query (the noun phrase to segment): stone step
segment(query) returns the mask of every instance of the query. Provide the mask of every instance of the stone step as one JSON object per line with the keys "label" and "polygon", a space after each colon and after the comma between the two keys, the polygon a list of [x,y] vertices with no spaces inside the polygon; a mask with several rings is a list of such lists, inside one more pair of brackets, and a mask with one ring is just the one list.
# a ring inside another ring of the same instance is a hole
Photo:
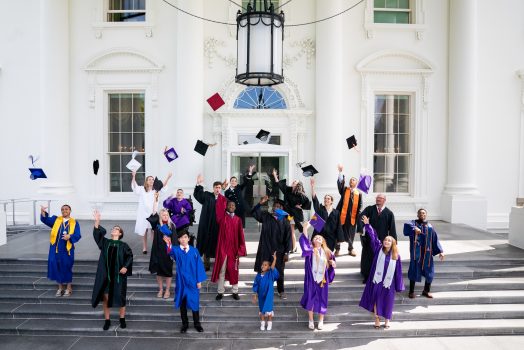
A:
{"label": "stone step", "polygon": [[[393,317],[395,321],[470,319],[503,319],[520,318],[524,312],[524,304],[502,304],[476,305],[432,305],[428,306],[396,305]],[[33,304],[29,303],[19,304],[0,304],[0,318],[45,319],[94,319],[99,320],[103,318],[103,313],[101,307],[94,309],[88,304]],[[253,305],[243,305],[241,313],[238,307],[209,306],[201,307],[200,312],[203,321],[219,321],[236,323],[246,321],[252,321],[258,312],[258,307]],[[126,312],[126,320],[146,320],[169,321],[179,317],[178,311],[174,309],[171,303],[161,306],[128,306]],[[342,305],[329,310],[325,318],[326,322],[344,322],[348,321],[368,322],[370,318],[370,313],[356,305],[350,306]],[[280,306],[275,308],[276,319],[284,321],[307,321],[307,312],[299,306]]]}
{"label": "stone step", "polygon": [[[183,338],[218,339],[302,339],[306,337],[311,340],[328,338],[358,338],[377,337],[377,332],[382,332],[379,337],[411,337],[472,335],[480,332],[483,336],[502,335],[524,335],[524,319],[485,319],[463,320],[392,321],[390,330],[375,330],[371,321],[363,321],[325,322],[323,330],[310,331],[307,327],[307,321],[288,321],[275,318],[272,331],[263,331],[259,329],[260,324],[255,314],[252,321],[244,321],[240,323],[217,321],[204,321],[202,324],[205,329],[204,333],[198,333],[191,327]],[[127,329],[120,329],[115,315],[111,327],[107,332],[102,330],[103,321],[87,319],[68,319],[51,321],[44,319],[0,319],[0,334],[39,335],[117,336],[150,337],[180,337],[178,330],[181,324],[179,320],[167,321],[127,321]]]}

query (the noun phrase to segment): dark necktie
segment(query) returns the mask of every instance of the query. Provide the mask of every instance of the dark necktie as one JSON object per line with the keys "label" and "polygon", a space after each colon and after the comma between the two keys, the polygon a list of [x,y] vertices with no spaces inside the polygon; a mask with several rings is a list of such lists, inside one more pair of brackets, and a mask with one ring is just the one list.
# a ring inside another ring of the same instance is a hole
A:
{"label": "dark necktie", "polygon": [[377,208],[378,212],[378,215],[382,215],[381,214],[382,209],[379,207]]}

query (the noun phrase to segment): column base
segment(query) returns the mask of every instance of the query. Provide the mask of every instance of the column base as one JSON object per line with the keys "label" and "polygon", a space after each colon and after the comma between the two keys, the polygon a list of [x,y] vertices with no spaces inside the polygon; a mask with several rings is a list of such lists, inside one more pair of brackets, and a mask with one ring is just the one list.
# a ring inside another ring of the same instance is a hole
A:
{"label": "column base", "polygon": [[443,195],[441,204],[442,216],[445,221],[452,223],[458,223],[465,224],[478,229],[486,230],[487,224],[487,200],[483,197],[478,195],[458,194],[453,194],[445,193]]}
{"label": "column base", "polygon": [[509,235],[508,239],[510,245],[523,249],[524,249],[524,207],[520,206],[521,207],[513,206],[510,213],[509,224]]}

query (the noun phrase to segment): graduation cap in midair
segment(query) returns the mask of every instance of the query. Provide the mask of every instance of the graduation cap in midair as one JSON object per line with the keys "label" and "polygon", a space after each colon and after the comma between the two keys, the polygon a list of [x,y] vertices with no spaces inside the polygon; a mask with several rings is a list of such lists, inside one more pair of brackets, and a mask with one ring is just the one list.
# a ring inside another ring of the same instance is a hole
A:
{"label": "graduation cap in midair", "polygon": [[30,178],[31,180],[35,180],[39,178],[47,178],[46,174],[45,173],[42,168],[36,168],[35,165],[36,161],[40,158],[38,157],[34,157],[33,155],[29,155],[29,159],[31,160],[33,168],[29,168],[30,174]]}
{"label": "graduation cap in midair", "polygon": [[372,179],[370,175],[365,175],[361,174],[360,177],[357,187],[359,189],[367,194],[368,194],[370,187],[371,187]]}
{"label": "graduation cap in midair", "polygon": [[311,218],[309,222],[316,232],[321,232],[323,229],[325,224],[325,220],[316,213],[311,217]]}
{"label": "graduation cap in midair", "polygon": [[97,175],[99,168],[99,162],[98,160],[94,160],[93,163],[93,171],[95,175]]}
{"label": "graduation cap in midair", "polygon": [[158,225],[158,230],[165,235],[170,236],[172,235],[172,232],[169,227],[168,224],[164,224],[162,225]]}
{"label": "graduation cap in midair", "polygon": [[279,220],[281,220],[287,217],[289,214],[285,211],[281,209],[275,209],[274,212]]}
{"label": "graduation cap in midair", "polygon": [[133,158],[127,163],[126,168],[127,168],[133,172],[135,172],[143,165],[137,161],[136,161],[135,157],[138,155],[138,151],[135,150],[132,154],[131,158]]}
{"label": "graduation cap in midair", "polygon": [[215,94],[208,98],[207,101],[211,108],[215,111],[225,104],[225,103],[219,93],[215,93]]}
{"label": "graduation cap in midair", "polygon": [[308,177],[314,176],[314,175],[318,173],[318,172],[313,165],[309,165],[301,168],[303,172],[303,176]]}
{"label": "graduation cap in midair", "polygon": [[179,157],[178,156],[178,155],[174,148],[172,147],[169,149],[168,150],[166,145],[164,152],[164,155],[169,162],[171,162]]}
{"label": "graduation cap in midair", "polygon": [[256,138],[263,142],[269,142],[270,136],[270,132],[262,129],[257,133]]}
{"label": "graduation cap in midair", "polygon": [[197,140],[197,142],[194,148],[194,152],[195,151],[203,156],[205,156],[206,153],[208,149],[209,145],[200,140]]}
{"label": "graduation cap in midair", "polygon": [[355,135],[353,135],[346,139],[346,140],[348,148],[350,149],[354,148],[358,151],[357,145],[357,141]]}
{"label": "graduation cap in midair", "polygon": [[156,177],[155,177],[153,185],[153,189],[158,192],[164,187],[163,182]]}

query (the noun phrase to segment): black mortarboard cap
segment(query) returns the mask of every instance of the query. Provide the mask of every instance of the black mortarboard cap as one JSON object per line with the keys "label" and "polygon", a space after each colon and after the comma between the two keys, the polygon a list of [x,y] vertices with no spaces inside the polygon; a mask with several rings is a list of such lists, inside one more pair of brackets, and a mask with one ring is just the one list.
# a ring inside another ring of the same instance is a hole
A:
{"label": "black mortarboard cap", "polygon": [[351,149],[357,146],[357,141],[354,135],[353,135],[346,139],[347,143],[349,149]]}
{"label": "black mortarboard cap", "polygon": [[303,176],[308,177],[314,176],[314,175],[318,173],[318,172],[313,165],[309,165],[301,168],[303,172]]}
{"label": "black mortarboard cap", "polygon": [[271,133],[267,131],[262,129],[257,133],[256,138],[264,142],[269,141],[270,134]]}
{"label": "black mortarboard cap", "polygon": [[99,162],[100,161],[97,160],[93,161],[93,171],[95,175],[97,175],[99,168]]}
{"label": "black mortarboard cap", "polygon": [[163,182],[156,177],[155,177],[153,185],[153,189],[158,192],[164,187]]}
{"label": "black mortarboard cap", "polygon": [[206,153],[208,149],[209,145],[205,143],[200,140],[198,140],[196,144],[194,149],[195,151],[203,156],[205,156]]}
{"label": "black mortarboard cap", "polygon": [[31,173],[30,178],[33,180],[35,180],[39,178],[48,178],[42,168],[29,168],[29,170]]}

